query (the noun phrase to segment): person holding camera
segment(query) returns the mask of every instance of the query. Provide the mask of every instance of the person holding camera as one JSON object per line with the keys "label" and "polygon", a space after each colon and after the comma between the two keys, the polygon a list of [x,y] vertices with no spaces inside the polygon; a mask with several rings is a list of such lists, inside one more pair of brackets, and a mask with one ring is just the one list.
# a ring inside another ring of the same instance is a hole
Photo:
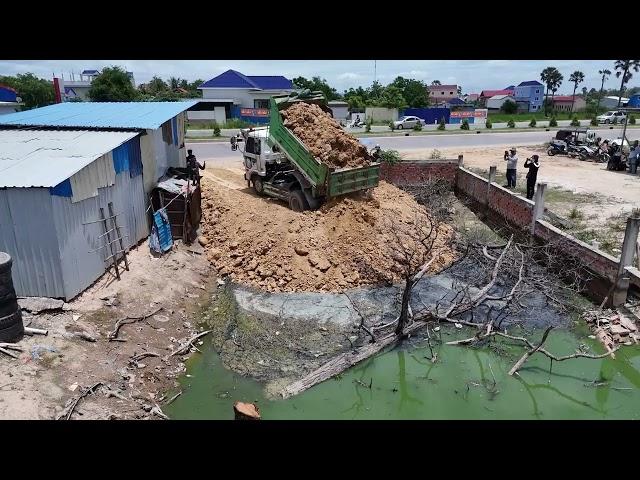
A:
{"label": "person holding camera", "polygon": [[524,168],[528,169],[527,176],[527,199],[533,199],[535,187],[537,179],[537,175],[540,164],[538,155],[534,155],[530,158],[527,158],[524,164]]}
{"label": "person holding camera", "polygon": [[504,151],[504,160],[507,161],[507,168],[506,172],[507,182],[506,188],[516,188],[517,164],[518,158],[516,154],[516,148],[512,147],[509,151]]}

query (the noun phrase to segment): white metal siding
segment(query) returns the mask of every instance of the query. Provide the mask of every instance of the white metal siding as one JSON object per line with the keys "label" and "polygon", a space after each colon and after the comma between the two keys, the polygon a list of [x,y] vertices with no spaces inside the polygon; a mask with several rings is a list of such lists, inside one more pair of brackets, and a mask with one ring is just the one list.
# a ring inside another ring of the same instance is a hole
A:
{"label": "white metal siding", "polygon": [[72,202],[78,202],[98,195],[98,188],[110,186],[114,184],[116,175],[114,167],[112,151],[99,158],[92,163],[85,167],[70,178],[73,195]]}
{"label": "white metal siding", "polygon": [[40,296],[63,297],[64,293],[57,237],[53,219],[51,197],[47,188],[9,188],[0,190],[0,250],[9,253],[13,259],[12,275],[16,293],[20,296]]}

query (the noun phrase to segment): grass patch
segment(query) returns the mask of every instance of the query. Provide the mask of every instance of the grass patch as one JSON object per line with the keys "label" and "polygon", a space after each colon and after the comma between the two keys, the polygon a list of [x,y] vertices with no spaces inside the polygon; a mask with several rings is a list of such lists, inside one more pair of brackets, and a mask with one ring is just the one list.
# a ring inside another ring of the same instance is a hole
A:
{"label": "grass patch", "polygon": [[578,208],[574,206],[570,211],[568,215],[569,218],[573,220],[580,220],[584,219],[584,214]]}
{"label": "grass patch", "polygon": [[[536,122],[541,121],[550,121],[552,116],[545,117],[544,112],[538,112],[532,113],[528,112],[524,112],[516,114],[508,114],[496,112],[497,113],[489,112],[488,117],[493,123],[507,123],[512,117],[515,122],[523,122],[527,121],[531,122],[532,118],[536,120]],[[556,120],[570,120],[574,117],[568,113],[555,113]],[[591,116],[585,112],[579,112],[575,114],[579,120],[583,119],[588,120]]]}

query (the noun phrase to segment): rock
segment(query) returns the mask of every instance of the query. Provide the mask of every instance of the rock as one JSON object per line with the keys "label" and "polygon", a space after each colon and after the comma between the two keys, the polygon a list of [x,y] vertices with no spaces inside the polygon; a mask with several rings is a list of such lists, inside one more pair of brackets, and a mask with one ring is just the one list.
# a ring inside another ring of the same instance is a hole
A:
{"label": "rock", "polygon": [[625,316],[621,316],[620,319],[620,324],[625,328],[630,331],[634,332],[638,330],[634,322],[630,319]]}
{"label": "rock", "polygon": [[222,256],[222,252],[221,250],[216,248],[213,248],[209,250],[208,257],[212,258],[213,260],[217,260]]}
{"label": "rock", "polygon": [[318,269],[323,272],[327,271],[331,266],[331,265],[325,258],[320,256],[317,252],[314,251],[309,255],[308,260],[310,264]]}
{"label": "rock", "polygon": [[239,244],[238,242],[233,242],[229,244],[229,248],[232,250],[234,250],[238,248]]}
{"label": "rock", "polygon": [[309,251],[305,248],[301,246],[297,245],[295,247],[294,245],[294,250],[296,253],[297,254],[301,256],[305,256],[308,255]]}
{"label": "rock", "polygon": [[36,314],[46,311],[62,310],[65,302],[62,300],[44,297],[22,297],[18,299],[18,303],[21,309]]}
{"label": "rock", "polygon": [[198,239],[199,244],[204,247],[205,246],[209,244],[209,240],[208,238],[203,236],[199,236]]}
{"label": "rock", "polygon": [[458,323],[454,323],[454,326],[458,329],[462,329],[462,324]]}

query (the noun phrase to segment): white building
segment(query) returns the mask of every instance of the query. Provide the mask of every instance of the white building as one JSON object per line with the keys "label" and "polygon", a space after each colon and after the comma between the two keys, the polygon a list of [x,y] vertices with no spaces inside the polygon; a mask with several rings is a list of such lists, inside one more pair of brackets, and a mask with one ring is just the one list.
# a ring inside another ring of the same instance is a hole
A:
{"label": "white building", "polygon": [[229,70],[203,83],[198,89],[202,91],[202,99],[187,112],[189,121],[210,121],[215,120],[219,123],[224,123],[229,118],[237,118],[250,117],[268,119],[269,113],[269,100],[271,96],[291,93],[294,89],[292,81],[282,76],[246,76],[239,72],[233,70]]}
{"label": "white building", "polygon": [[[601,108],[612,109],[618,108],[618,96],[607,96],[602,98],[600,104]],[[630,99],[626,97],[621,97],[621,107],[625,106]]]}
{"label": "white building", "polygon": [[489,98],[486,105],[487,109],[492,110],[499,110],[506,101],[511,101],[515,103],[514,97],[510,95],[496,95]]}
{"label": "white building", "polygon": [[[59,80],[62,98],[66,101],[77,99],[85,101],[89,100],[88,96],[88,92],[94,79],[100,74],[100,70],[85,70],[78,75],[74,74],[71,74],[70,78],[65,79],[63,75]],[[127,72],[127,74],[135,86],[134,76],[132,72]]]}

